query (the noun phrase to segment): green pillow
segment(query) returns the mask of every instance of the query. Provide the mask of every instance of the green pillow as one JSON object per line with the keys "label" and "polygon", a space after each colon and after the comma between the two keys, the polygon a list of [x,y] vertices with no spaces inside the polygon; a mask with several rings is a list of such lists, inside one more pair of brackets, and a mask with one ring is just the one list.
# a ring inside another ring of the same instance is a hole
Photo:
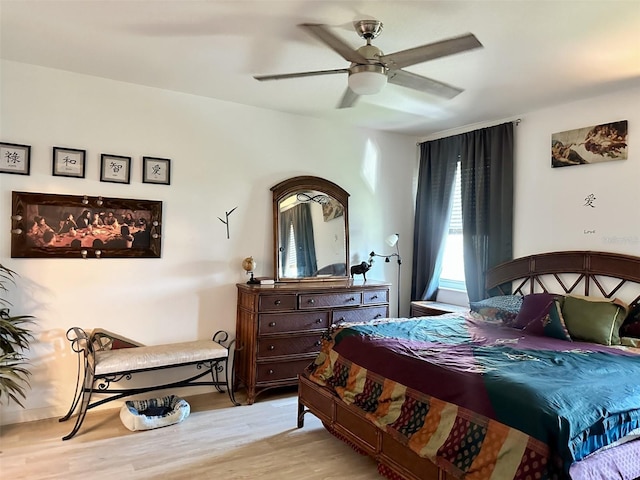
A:
{"label": "green pillow", "polygon": [[567,328],[572,338],[593,342],[605,345],[620,345],[619,329],[627,315],[628,306],[618,299],[611,300],[606,298],[586,297],[570,295],[565,297],[564,303],[562,307],[562,314]]}

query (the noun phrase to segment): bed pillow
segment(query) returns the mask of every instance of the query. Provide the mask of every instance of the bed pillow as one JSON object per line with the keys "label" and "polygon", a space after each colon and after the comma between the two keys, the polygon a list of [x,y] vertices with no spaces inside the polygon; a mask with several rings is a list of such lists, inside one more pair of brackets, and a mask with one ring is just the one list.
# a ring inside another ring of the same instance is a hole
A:
{"label": "bed pillow", "polygon": [[511,326],[515,328],[522,329],[526,327],[530,322],[537,320],[541,321],[544,316],[548,314],[550,306],[555,298],[555,295],[545,292],[543,293],[536,293],[525,295],[522,300],[522,305],[514,321]]}
{"label": "bed pillow", "polygon": [[525,326],[523,330],[534,335],[544,336],[572,342],[572,338],[566,326],[562,313],[562,309],[564,297],[556,295],[548,305],[546,312],[541,316],[533,319],[530,323]]}
{"label": "bed pillow", "polygon": [[640,303],[632,307],[629,312],[620,330],[620,336],[640,338]]}
{"label": "bed pillow", "polygon": [[606,345],[620,345],[619,330],[627,315],[628,307],[625,303],[617,299],[612,300],[604,298],[588,297],[569,295],[565,299],[562,309],[563,316],[570,335],[574,338]]}
{"label": "bed pillow", "polygon": [[508,325],[513,323],[522,305],[522,296],[518,295],[503,295],[492,297],[478,301],[470,302],[470,310],[481,315],[486,321],[500,321]]}

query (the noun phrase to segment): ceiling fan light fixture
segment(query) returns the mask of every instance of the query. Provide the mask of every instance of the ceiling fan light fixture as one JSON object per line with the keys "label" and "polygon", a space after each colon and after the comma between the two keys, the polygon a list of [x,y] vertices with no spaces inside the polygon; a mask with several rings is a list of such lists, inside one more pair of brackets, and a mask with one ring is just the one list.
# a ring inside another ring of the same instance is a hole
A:
{"label": "ceiling fan light fixture", "polygon": [[348,83],[350,89],[355,93],[359,95],[370,95],[379,93],[387,82],[387,78],[385,68],[380,65],[357,65],[350,68],[349,72]]}

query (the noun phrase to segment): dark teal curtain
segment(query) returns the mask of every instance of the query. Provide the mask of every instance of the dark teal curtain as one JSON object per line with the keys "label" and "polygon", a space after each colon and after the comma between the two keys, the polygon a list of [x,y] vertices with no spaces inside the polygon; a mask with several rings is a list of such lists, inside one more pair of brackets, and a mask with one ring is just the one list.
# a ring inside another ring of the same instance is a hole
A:
{"label": "dark teal curtain", "polygon": [[487,269],[512,258],[513,212],[513,122],[420,144],[420,166],[414,228],[414,251],[411,300],[434,300],[440,279],[442,258],[452,203],[452,195],[457,161],[461,162],[463,235],[465,279],[470,302],[484,298],[484,275]]}
{"label": "dark teal curtain", "polygon": [[461,176],[462,196],[463,242],[467,291],[470,301],[485,299],[484,276],[488,269],[513,258],[513,123],[509,122],[504,124],[467,133],[461,135]]}
{"label": "dark teal curtain", "polygon": [[442,267],[442,259],[452,206],[454,181],[460,145],[455,136],[420,144],[420,161],[414,232],[414,249],[411,300],[434,300],[436,296]]}
{"label": "dark teal curtain", "polygon": [[292,225],[295,242],[298,277],[308,277],[313,275],[317,270],[317,265],[315,249],[314,232],[310,206],[307,202],[297,205],[292,208],[281,213],[281,228],[280,235],[284,246],[281,250],[281,255],[280,259],[282,271],[284,271],[289,250],[292,246],[289,243],[289,230]]}
{"label": "dark teal curtain", "polygon": [[290,249],[292,246],[289,242],[289,233],[292,222],[292,215],[290,209],[280,213],[279,229],[280,241],[279,240],[280,248],[279,256],[280,266],[280,275],[285,276],[287,261]]}

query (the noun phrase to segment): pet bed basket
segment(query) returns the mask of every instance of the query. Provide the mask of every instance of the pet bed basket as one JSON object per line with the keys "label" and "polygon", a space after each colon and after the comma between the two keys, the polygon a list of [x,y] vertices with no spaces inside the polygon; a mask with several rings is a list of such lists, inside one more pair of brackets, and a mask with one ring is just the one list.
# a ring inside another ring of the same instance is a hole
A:
{"label": "pet bed basket", "polygon": [[132,431],[147,430],[166,426],[178,423],[182,421],[190,415],[190,406],[187,401],[175,395],[170,395],[159,398],[153,398],[145,400],[138,400],[126,401],[120,411],[120,418],[125,427]]}

